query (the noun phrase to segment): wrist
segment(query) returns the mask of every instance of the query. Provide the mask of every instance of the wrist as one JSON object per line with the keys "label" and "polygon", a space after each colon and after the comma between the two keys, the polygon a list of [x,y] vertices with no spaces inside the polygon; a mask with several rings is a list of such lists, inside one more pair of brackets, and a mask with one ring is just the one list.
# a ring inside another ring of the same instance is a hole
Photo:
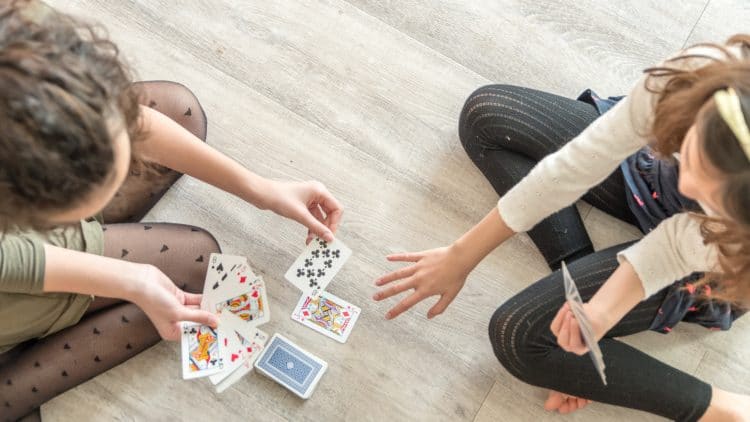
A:
{"label": "wrist", "polygon": [[125,281],[122,285],[123,291],[122,298],[133,303],[140,303],[144,297],[148,295],[148,291],[154,283],[150,282],[153,277],[153,273],[159,270],[152,265],[148,264],[128,263],[132,267],[123,272],[127,275]]}
{"label": "wrist", "polygon": [[274,181],[252,173],[245,179],[243,199],[259,209],[264,210],[272,209],[275,188],[274,185]]}

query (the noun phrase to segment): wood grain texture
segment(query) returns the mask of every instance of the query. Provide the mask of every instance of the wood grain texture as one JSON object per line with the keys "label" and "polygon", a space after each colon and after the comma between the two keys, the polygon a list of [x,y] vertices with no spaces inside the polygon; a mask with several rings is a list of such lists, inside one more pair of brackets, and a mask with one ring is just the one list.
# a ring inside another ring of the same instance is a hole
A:
{"label": "wood grain texture", "polygon": [[[184,381],[179,378],[178,344],[162,343],[114,369],[62,395],[42,407],[45,421],[219,419],[238,413],[248,420],[313,420],[335,413],[342,420],[552,420],[542,409],[543,391],[517,382],[495,361],[486,334],[489,317],[499,304],[549,271],[527,236],[518,236],[499,248],[478,266],[458,298],[445,314],[431,322],[424,318],[431,300],[390,323],[381,317],[394,303],[371,302],[374,278],[397,267],[383,260],[386,253],[435,247],[451,242],[493,207],[498,197],[463,152],[456,134],[457,117],[466,96],[481,84],[510,82],[570,95],[590,86],[611,94],[625,92],[640,69],[680,48],[701,14],[705,1],[687,1],[677,10],[650,0],[624,6],[591,1],[501,2],[321,0],[251,2],[236,0],[205,2],[86,0],[51,0],[53,6],[104,24],[142,78],[181,81],[195,92],[209,115],[208,142],[263,176],[282,179],[317,179],[325,183],[347,208],[339,236],[355,252],[329,290],[363,308],[363,313],[347,344],[340,345],[288,319],[299,294],[282,276],[301,250],[305,230],[271,213],[262,212],[216,189],[186,177],[177,183],[145,219],[198,225],[214,233],[227,253],[247,255],[254,269],[267,279],[273,317],[263,330],[283,333],[328,362],[330,368],[311,400],[301,401],[268,379],[253,373],[220,396],[204,380]],[[686,371],[709,371],[705,356],[717,356],[717,366],[725,361],[703,332],[680,328],[669,336],[646,333],[626,340]],[[579,206],[597,249],[638,237],[637,231],[580,202]],[[631,419],[644,414],[596,404],[573,420]]]}

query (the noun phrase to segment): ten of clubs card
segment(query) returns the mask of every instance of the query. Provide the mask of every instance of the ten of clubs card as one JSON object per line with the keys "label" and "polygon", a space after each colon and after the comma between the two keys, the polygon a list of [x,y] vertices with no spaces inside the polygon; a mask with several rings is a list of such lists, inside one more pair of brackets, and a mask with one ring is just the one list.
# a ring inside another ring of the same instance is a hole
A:
{"label": "ten of clubs card", "polygon": [[337,238],[331,243],[316,237],[304,250],[285,274],[285,278],[307,295],[316,296],[327,286],[353,252]]}
{"label": "ten of clubs card", "polygon": [[292,319],[316,331],[342,343],[346,342],[361,312],[360,308],[328,292],[322,292],[317,296],[311,296],[303,294],[293,312],[291,316]]}

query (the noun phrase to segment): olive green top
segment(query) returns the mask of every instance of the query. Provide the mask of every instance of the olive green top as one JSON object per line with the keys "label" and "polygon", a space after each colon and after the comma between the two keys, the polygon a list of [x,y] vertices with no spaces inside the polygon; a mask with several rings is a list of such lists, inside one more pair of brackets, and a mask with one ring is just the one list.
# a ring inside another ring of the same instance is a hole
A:
{"label": "olive green top", "polygon": [[101,223],[93,218],[71,226],[58,228],[45,232],[20,231],[5,233],[0,239],[0,354],[20,343],[33,338],[40,338],[61,330],[78,322],[91,302],[93,296],[67,293],[43,293],[45,262],[44,244],[101,255],[103,251],[103,232]]}

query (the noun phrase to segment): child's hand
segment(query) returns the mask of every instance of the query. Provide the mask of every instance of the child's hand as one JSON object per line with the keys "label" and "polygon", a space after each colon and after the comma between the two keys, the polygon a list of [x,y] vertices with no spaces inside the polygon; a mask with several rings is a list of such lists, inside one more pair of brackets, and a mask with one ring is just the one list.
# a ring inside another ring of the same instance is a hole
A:
{"label": "child's hand", "polygon": [[210,312],[199,309],[202,295],[185,292],[177,287],[171,280],[156,267],[149,265],[140,265],[137,278],[137,282],[141,283],[142,288],[138,289],[138,293],[133,302],[143,310],[157,329],[163,339],[173,341],[179,340],[181,335],[181,321],[188,321],[216,327],[218,323],[218,318]]}
{"label": "child's hand", "polygon": [[374,295],[373,300],[380,301],[407,291],[413,291],[408,294],[386,314],[386,319],[393,319],[421,301],[432,296],[440,296],[439,301],[429,310],[427,315],[430,319],[442,313],[458,294],[464,285],[467,277],[474,267],[450,246],[414,253],[393,254],[386,257],[391,262],[406,262],[412,264],[383,276],[374,281],[376,286],[386,286]]}
{"label": "child's hand", "polygon": [[[552,322],[550,327],[553,334],[557,337],[558,343],[562,349],[579,355],[583,355],[589,351],[583,339],[579,325],[567,301],[559,310]],[[595,335],[597,341],[601,339],[608,329],[603,323],[605,319],[588,303],[583,304],[584,311],[588,317]]]}
{"label": "child's hand", "polygon": [[329,242],[333,240],[343,213],[343,207],[326,188],[322,183],[316,181],[298,182],[283,182],[269,180],[267,203],[267,209],[271,210],[277,214],[296,221],[308,228],[306,244],[310,242],[315,235]]}

